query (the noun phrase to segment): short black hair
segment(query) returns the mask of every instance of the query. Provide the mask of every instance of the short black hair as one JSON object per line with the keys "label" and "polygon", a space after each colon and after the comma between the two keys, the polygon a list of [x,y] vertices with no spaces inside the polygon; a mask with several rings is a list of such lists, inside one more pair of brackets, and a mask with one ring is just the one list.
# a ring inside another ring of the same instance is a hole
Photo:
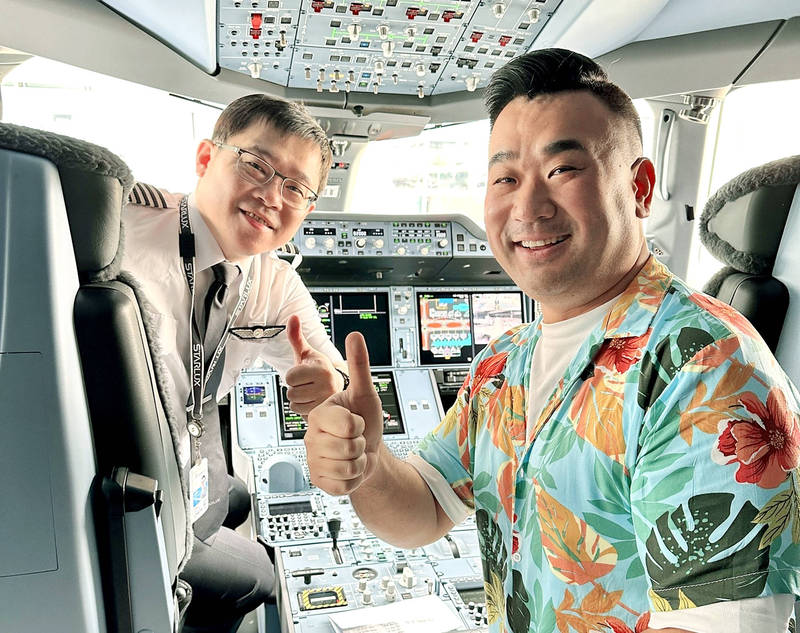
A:
{"label": "short black hair", "polygon": [[642,135],[640,118],[629,96],[618,86],[609,80],[605,71],[592,59],[570,50],[554,48],[533,51],[516,57],[493,74],[485,92],[485,102],[491,128],[503,109],[514,99],[521,96],[533,99],[538,96],[570,91],[587,91],[603,102],[613,112],[635,129],[641,143]]}
{"label": "short black hair", "polygon": [[228,105],[218,119],[215,125],[212,138],[214,142],[226,142],[228,138],[242,131],[254,123],[261,122],[270,124],[281,134],[295,136],[315,143],[320,148],[320,172],[316,190],[321,191],[325,186],[332,161],[330,146],[327,136],[315,119],[302,104],[286,100],[275,96],[263,94],[251,94],[237,99]]}

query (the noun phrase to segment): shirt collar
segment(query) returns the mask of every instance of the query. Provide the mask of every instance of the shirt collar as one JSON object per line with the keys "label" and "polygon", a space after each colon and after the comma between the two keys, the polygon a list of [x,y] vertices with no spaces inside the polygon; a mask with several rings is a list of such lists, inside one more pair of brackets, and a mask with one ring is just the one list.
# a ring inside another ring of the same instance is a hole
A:
{"label": "shirt collar", "polygon": [[613,304],[603,323],[604,339],[642,336],[648,330],[672,282],[673,276],[666,267],[651,254],[637,275]]}
{"label": "shirt collar", "polygon": [[[225,260],[224,254],[195,203],[194,192],[188,196],[188,208],[190,221],[195,240],[195,264],[198,273],[211,267]],[[251,257],[245,261],[237,264],[241,271],[243,279],[247,277],[253,258]]]}
{"label": "shirt collar", "polygon": [[203,217],[195,203],[194,194],[188,196],[188,205],[189,217],[194,238],[195,246],[195,260],[196,272],[200,272],[209,268],[216,264],[225,260],[224,254],[215,239]]}

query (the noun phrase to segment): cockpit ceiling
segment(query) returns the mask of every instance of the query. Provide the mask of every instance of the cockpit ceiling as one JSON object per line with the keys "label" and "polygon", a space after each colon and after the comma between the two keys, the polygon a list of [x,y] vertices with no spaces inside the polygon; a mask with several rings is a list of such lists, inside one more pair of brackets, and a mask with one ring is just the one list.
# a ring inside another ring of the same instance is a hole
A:
{"label": "cockpit ceiling", "polygon": [[409,0],[219,0],[218,61],[220,66],[290,88],[314,89],[318,92],[365,92],[377,94],[415,94],[420,97],[463,91],[471,92],[486,85],[492,72],[520,53],[526,53],[563,0],[442,0],[438,2]]}

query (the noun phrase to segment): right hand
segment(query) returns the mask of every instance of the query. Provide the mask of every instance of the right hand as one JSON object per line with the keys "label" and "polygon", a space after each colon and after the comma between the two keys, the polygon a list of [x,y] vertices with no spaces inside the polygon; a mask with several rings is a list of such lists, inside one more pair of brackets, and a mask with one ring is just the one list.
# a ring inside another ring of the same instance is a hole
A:
{"label": "right hand", "polygon": [[295,314],[289,318],[287,325],[287,338],[294,352],[295,364],[285,375],[285,381],[288,388],[287,393],[291,409],[302,416],[307,418],[308,413],[334,393],[340,390],[343,380],[328,357],[312,348],[305,338],[302,332],[301,321]]}
{"label": "right hand", "polygon": [[380,399],[372,381],[367,348],[363,336],[357,332],[350,333],[345,341],[350,384],[346,390],[334,394],[310,412],[305,439],[308,466],[313,484],[331,495],[345,495],[354,491],[376,471],[383,430],[383,413]]}

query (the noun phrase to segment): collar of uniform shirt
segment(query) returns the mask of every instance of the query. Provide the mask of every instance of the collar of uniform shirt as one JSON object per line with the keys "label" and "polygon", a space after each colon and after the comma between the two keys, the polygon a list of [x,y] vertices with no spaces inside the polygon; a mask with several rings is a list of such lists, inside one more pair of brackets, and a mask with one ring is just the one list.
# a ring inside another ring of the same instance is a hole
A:
{"label": "collar of uniform shirt", "polygon": [[[225,260],[224,255],[212,234],[195,203],[194,194],[190,194],[187,201],[190,221],[195,238],[195,264],[197,273],[209,269],[214,265]],[[249,257],[246,261],[238,264],[241,271],[240,284],[246,279],[253,259]]]}

